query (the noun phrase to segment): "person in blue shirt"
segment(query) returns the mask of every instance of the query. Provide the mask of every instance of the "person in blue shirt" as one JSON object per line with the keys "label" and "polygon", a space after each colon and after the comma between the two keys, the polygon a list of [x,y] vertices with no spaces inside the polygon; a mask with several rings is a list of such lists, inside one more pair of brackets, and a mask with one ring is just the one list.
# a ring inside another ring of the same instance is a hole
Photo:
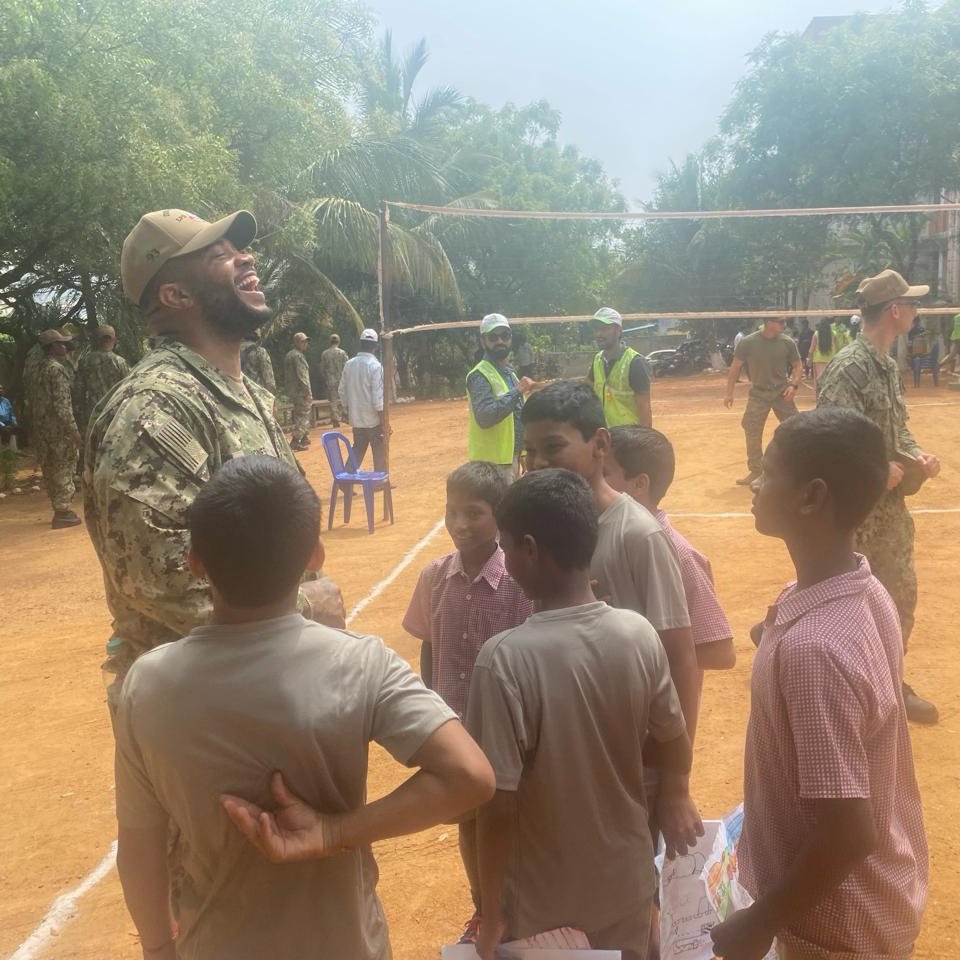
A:
{"label": "person in blue shirt", "polygon": [[6,396],[4,386],[0,383],[0,443],[8,442],[12,450],[16,450],[18,437],[24,438],[25,434],[23,428],[19,426],[12,401]]}

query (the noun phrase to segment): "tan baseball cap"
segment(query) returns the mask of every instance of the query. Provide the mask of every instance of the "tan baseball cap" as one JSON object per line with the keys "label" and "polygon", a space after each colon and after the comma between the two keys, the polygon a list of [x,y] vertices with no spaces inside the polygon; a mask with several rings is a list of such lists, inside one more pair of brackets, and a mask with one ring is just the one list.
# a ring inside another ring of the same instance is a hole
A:
{"label": "tan baseball cap", "polygon": [[55,329],[49,329],[42,332],[38,335],[38,341],[41,346],[46,346],[56,342],[62,342],[66,343],[72,341],[72,337],[64,335],[59,331]]}
{"label": "tan baseball cap", "polygon": [[107,324],[99,325],[96,332],[97,339],[116,338],[116,332],[114,327]]}
{"label": "tan baseball cap", "polygon": [[255,237],[257,226],[252,214],[242,209],[211,224],[187,211],[172,208],[145,214],[125,239],[121,255],[121,276],[124,293],[131,302],[138,305],[148,284],[167,261],[202,249],[224,238],[229,239],[239,251],[246,248]]}
{"label": "tan baseball cap", "polygon": [[310,337],[306,333],[302,332],[296,332],[293,336],[293,341],[300,342],[309,341]]}
{"label": "tan baseball cap", "polygon": [[909,285],[899,273],[891,269],[887,269],[875,276],[864,279],[857,288],[857,297],[860,305],[867,307],[901,298],[919,298],[927,295],[930,289],[929,285]]}

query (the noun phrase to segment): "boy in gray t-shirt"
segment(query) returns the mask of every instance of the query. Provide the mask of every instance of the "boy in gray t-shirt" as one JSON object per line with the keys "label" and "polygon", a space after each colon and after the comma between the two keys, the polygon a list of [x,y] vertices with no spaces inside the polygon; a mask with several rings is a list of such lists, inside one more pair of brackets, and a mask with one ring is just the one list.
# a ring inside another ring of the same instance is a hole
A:
{"label": "boy in gray t-shirt", "polygon": [[[187,514],[191,536],[190,569],[211,582],[213,622],[143,655],[129,671],[121,692],[116,723],[116,802],[119,825],[118,872],[145,955],[154,960],[257,960],[264,957],[302,958],[319,955],[365,960],[387,960],[390,954],[385,918],[375,891],[378,873],[370,848],[372,841],[416,831],[457,816],[490,798],[494,788],[490,766],[447,706],[382,641],[309,622],[297,613],[298,585],[305,568],[319,569],[324,555],[319,539],[320,505],[315,493],[293,468],[274,458],[247,456],[227,462],[202,489]],[[369,741],[381,743],[399,762],[421,769],[387,797],[368,805],[365,799]],[[177,828],[183,869],[178,938],[170,916],[166,852],[169,824]]]}
{"label": "boy in gray t-shirt", "polygon": [[699,673],[678,558],[670,539],[650,513],[626,494],[615,491],[604,478],[603,467],[612,445],[600,401],[588,385],[578,381],[559,381],[530,396],[522,411],[528,469],[533,471],[546,467],[561,467],[579,474],[591,486],[599,518],[599,539],[590,565],[596,596],[609,600],[612,606],[634,610],[644,616],[656,630],[665,649],[691,741],[695,734],[699,695]]}
{"label": "boy in gray t-shirt", "polygon": [[633,611],[615,609],[593,597],[589,569],[598,534],[596,510],[588,483],[570,471],[549,469],[529,474],[513,485],[496,512],[507,568],[538,609],[524,624],[489,639],[476,660],[467,706],[466,725],[493,764],[498,792],[479,813],[478,832],[482,918],[477,948],[482,960],[490,960],[501,937],[525,937],[561,926],[573,926],[586,933],[593,948],[621,950],[627,960],[641,960],[646,954],[655,879],[642,772],[644,760],[659,768],[663,780],[657,804],[669,855],[684,853],[703,829],[686,787],[692,752],[663,648],[650,624]]}

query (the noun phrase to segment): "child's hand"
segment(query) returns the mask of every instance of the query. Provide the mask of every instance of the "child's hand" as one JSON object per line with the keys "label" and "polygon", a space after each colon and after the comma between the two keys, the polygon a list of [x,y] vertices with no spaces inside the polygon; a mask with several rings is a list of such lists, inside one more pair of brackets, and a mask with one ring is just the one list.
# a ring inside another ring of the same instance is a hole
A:
{"label": "child's hand", "polygon": [[667,860],[679,855],[685,855],[688,849],[695,846],[698,838],[704,835],[703,824],[696,806],[692,799],[686,791],[663,791],[663,784],[658,795],[656,811],[660,827],[664,840]]}
{"label": "child's hand", "polygon": [[726,960],[762,960],[769,950],[775,933],[769,930],[754,906],[734,913],[725,921],[713,927],[711,933],[715,955]]}
{"label": "child's hand", "polygon": [[287,789],[280,772],[276,771],[272,777],[271,790],[276,807],[274,812],[267,812],[255,804],[233,795],[221,795],[219,801],[239,831],[268,859],[274,862],[289,862],[330,856],[342,851],[341,818],[334,815],[325,815],[315,810]]}

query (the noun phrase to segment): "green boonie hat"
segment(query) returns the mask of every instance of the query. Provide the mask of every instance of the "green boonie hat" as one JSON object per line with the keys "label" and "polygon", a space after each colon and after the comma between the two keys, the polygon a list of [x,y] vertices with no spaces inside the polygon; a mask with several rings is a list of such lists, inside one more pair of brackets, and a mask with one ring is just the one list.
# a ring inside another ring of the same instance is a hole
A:
{"label": "green boonie hat", "polygon": [[41,346],[46,346],[56,342],[62,342],[66,343],[72,341],[72,337],[64,335],[59,331],[55,329],[49,329],[42,332],[38,335],[38,341]]}
{"label": "green boonie hat", "polygon": [[927,295],[930,289],[929,285],[909,285],[899,273],[891,269],[887,269],[875,276],[864,279],[857,288],[857,297],[860,305],[868,307],[902,298],[919,298]]}
{"label": "green boonie hat", "polygon": [[495,329],[504,328],[510,329],[510,325],[508,320],[504,315],[497,313],[492,313],[483,317],[480,324],[480,335],[487,335]]}
{"label": "green boonie hat", "polygon": [[619,312],[612,308],[608,307],[602,307],[593,315],[593,320],[606,325],[614,325],[622,327],[622,318]]}
{"label": "green boonie hat", "polygon": [[124,293],[132,303],[139,305],[148,284],[169,260],[201,250],[224,238],[229,239],[238,250],[247,248],[256,235],[257,223],[251,213],[244,210],[238,211],[213,223],[208,222],[187,211],[172,208],[145,214],[125,239],[121,255],[121,276]]}

